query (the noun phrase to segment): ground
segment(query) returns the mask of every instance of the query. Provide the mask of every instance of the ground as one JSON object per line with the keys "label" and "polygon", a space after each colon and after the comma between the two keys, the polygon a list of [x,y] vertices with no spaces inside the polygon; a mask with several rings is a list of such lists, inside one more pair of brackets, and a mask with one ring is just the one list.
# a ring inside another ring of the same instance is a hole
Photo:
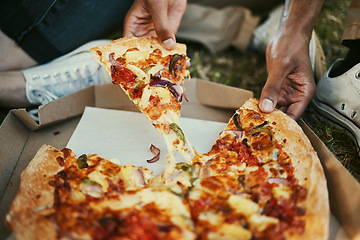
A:
{"label": "ground", "polygon": [[[252,51],[241,52],[231,49],[212,54],[203,47],[193,43],[188,43],[188,49],[192,64],[190,68],[192,77],[196,77],[228,85],[247,89],[253,91],[255,97],[259,97],[267,76],[265,55]],[[310,104],[303,116],[303,119],[355,178],[360,182],[360,162],[359,153],[351,138],[346,131],[323,117],[316,114],[311,104]],[[337,59],[345,56],[347,49],[341,45],[341,38],[347,9],[351,1],[349,0],[327,0],[315,25],[315,30],[320,40],[326,59],[327,69]],[[0,121],[1,123],[10,109],[0,109]],[[265,18],[266,13],[255,13]]]}

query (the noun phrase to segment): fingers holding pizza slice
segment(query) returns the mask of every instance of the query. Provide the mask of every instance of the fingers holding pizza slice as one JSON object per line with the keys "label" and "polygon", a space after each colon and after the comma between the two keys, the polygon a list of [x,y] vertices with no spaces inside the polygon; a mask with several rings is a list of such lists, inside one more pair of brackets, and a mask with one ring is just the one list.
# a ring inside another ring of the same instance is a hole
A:
{"label": "fingers holding pizza slice", "polygon": [[[186,45],[177,43],[175,48],[169,51],[162,46],[156,37],[126,37],[114,41],[91,49],[95,58],[106,67],[112,78],[113,83],[118,85],[123,89],[138,108],[152,123],[157,130],[165,139],[169,153],[168,157],[174,162],[173,152],[180,152],[189,164],[191,161],[191,155],[194,155],[196,151],[186,137],[180,125],[179,119],[182,101],[187,100],[184,85],[184,78],[189,77],[189,73],[186,68],[189,63],[189,59],[186,55]],[[188,148],[184,148],[187,143]]]}

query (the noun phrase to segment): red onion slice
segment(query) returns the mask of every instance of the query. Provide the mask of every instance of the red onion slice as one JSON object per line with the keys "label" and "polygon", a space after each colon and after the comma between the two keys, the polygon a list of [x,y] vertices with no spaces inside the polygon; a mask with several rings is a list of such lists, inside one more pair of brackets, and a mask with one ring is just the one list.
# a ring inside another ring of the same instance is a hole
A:
{"label": "red onion slice", "polygon": [[146,185],[144,174],[142,170],[143,169],[137,169],[137,173],[139,177],[139,181],[141,182],[138,182],[142,185]]}
{"label": "red onion slice", "polygon": [[241,139],[243,135],[243,131],[233,130],[224,130],[224,132],[230,132],[234,134],[236,138]]}
{"label": "red onion slice", "polygon": [[119,67],[123,67],[123,65],[114,59],[114,57],[115,53],[110,53],[109,56],[109,60],[111,64],[116,66]]}
{"label": "red onion slice", "polygon": [[151,143],[150,150],[155,156],[151,159],[147,160],[148,163],[153,163],[157,162],[160,158],[160,149],[155,146],[152,144]]}
{"label": "red onion slice", "polygon": [[185,96],[183,87],[177,84],[171,82],[167,80],[159,78],[155,76],[152,76],[151,81],[149,85],[153,87],[162,87],[166,88],[166,86],[169,90],[174,96],[178,102],[181,102],[184,96],[186,100],[187,100],[186,96]]}
{"label": "red onion slice", "polygon": [[212,163],[214,160],[215,159],[211,159],[206,162],[204,167],[202,173],[205,178],[208,177],[212,176],[211,173],[210,167]]}
{"label": "red onion slice", "polygon": [[289,185],[289,181],[287,179],[281,178],[270,177],[269,179],[268,177],[268,181],[270,184],[273,183],[278,184]]}

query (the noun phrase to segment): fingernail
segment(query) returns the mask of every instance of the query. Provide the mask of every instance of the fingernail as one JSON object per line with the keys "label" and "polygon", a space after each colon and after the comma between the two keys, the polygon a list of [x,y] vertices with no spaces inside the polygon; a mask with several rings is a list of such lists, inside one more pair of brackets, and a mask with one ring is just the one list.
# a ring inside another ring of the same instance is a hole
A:
{"label": "fingernail", "polygon": [[274,103],[269,99],[265,99],[261,102],[260,106],[261,105],[260,107],[262,111],[267,112],[269,112],[273,111],[274,107]]}
{"label": "fingernail", "polygon": [[175,41],[171,38],[170,38],[168,39],[167,39],[162,42],[164,47],[169,50],[174,49],[175,45]]}

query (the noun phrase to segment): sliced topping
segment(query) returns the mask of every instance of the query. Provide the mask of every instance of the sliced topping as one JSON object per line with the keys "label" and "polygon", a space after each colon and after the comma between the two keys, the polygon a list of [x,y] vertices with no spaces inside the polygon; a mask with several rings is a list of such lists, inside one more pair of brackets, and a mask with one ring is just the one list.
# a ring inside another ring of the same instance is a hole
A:
{"label": "sliced topping", "polygon": [[88,178],[84,178],[83,180],[82,178],[82,183],[86,184],[95,185],[100,185],[98,183]]}
{"label": "sliced topping", "polygon": [[249,131],[249,135],[250,134],[254,136],[260,133],[265,133],[269,136],[271,141],[273,140],[273,135],[271,130],[266,126],[268,123],[269,122],[265,121],[263,123],[253,128]]}
{"label": "sliced topping", "polygon": [[147,59],[148,57],[148,52],[146,51],[140,51],[136,48],[131,51],[128,50],[125,54],[126,63],[127,62],[135,62],[140,60],[138,59]]}
{"label": "sliced topping", "polygon": [[268,182],[271,183],[280,184],[285,185],[285,186],[290,184],[289,180],[288,180],[284,178],[274,177],[270,177],[269,179],[268,177]]}
{"label": "sliced topping", "polygon": [[184,94],[184,90],[183,87],[177,84],[171,82],[167,80],[163,79],[160,78],[155,76],[151,76],[151,80],[149,85],[153,87],[161,87],[168,88],[170,92],[171,92],[178,102],[181,102],[184,96],[186,100],[187,99]]}
{"label": "sliced topping", "polygon": [[152,144],[151,143],[150,150],[155,156],[151,159],[146,161],[149,163],[153,163],[157,162],[160,158],[160,149],[155,146]]}
{"label": "sliced topping", "polygon": [[185,146],[186,139],[185,141],[185,136],[181,128],[175,123],[171,123],[169,126],[171,130],[173,130],[177,136],[183,143]]}
{"label": "sliced topping", "polygon": [[170,61],[169,70],[171,72],[176,76],[177,75],[176,72],[177,70],[175,66],[176,62],[182,57],[182,55],[176,54],[174,54],[171,59]]}
{"label": "sliced topping", "polygon": [[192,175],[194,168],[194,166],[183,162],[179,163],[177,163],[175,167],[176,170],[180,170],[180,169],[186,172],[186,171],[190,173],[190,175]]}
{"label": "sliced topping", "polygon": [[232,118],[235,125],[239,131],[244,131],[240,122],[240,115],[237,113],[235,113]]}
{"label": "sliced topping", "polygon": [[135,85],[134,90],[136,91],[140,90],[144,84],[144,81],[141,80]]}
{"label": "sliced topping", "polygon": [[123,65],[119,62],[117,60],[116,61],[114,57],[115,53],[110,53],[109,56],[109,60],[111,64],[117,67],[123,67]]}
{"label": "sliced topping", "polygon": [[121,63],[114,59],[114,53],[110,53],[109,56],[109,60],[112,65],[111,66],[111,77],[112,75],[113,84],[117,84],[117,85],[121,84],[122,86],[126,88],[127,86],[125,85],[129,84],[133,84],[135,80],[134,74],[128,69],[124,67]]}
{"label": "sliced topping", "polygon": [[89,179],[90,178],[84,178],[82,181],[81,185],[80,183],[80,190],[86,195],[87,195],[91,196],[95,198],[99,198],[101,197],[103,193],[102,188],[100,184],[94,181]]}
{"label": "sliced topping", "polygon": [[77,162],[78,160],[77,164],[78,162],[78,168],[81,169],[86,168],[90,165],[87,164],[87,156],[86,154],[82,154],[78,159]]}
{"label": "sliced topping", "polygon": [[139,82],[140,81],[145,81],[143,82],[148,83],[150,81],[150,77],[140,68],[136,66],[129,64],[127,64],[126,67],[127,68],[136,76],[136,80]]}
{"label": "sliced topping", "polygon": [[140,188],[146,185],[146,179],[149,176],[145,176],[143,169],[135,167],[130,164],[127,164],[122,167],[120,172],[120,176],[124,183],[125,190],[135,190]]}
{"label": "sliced topping", "polygon": [[155,66],[156,65],[151,65],[149,66],[144,69],[143,68],[144,73],[148,73],[149,70]]}
{"label": "sliced topping", "polygon": [[162,71],[164,70],[164,66],[162,64],[158,64],[156,65],[151,65],[147,67],[143,70],[149,77],[152,75],[158,75]]}

